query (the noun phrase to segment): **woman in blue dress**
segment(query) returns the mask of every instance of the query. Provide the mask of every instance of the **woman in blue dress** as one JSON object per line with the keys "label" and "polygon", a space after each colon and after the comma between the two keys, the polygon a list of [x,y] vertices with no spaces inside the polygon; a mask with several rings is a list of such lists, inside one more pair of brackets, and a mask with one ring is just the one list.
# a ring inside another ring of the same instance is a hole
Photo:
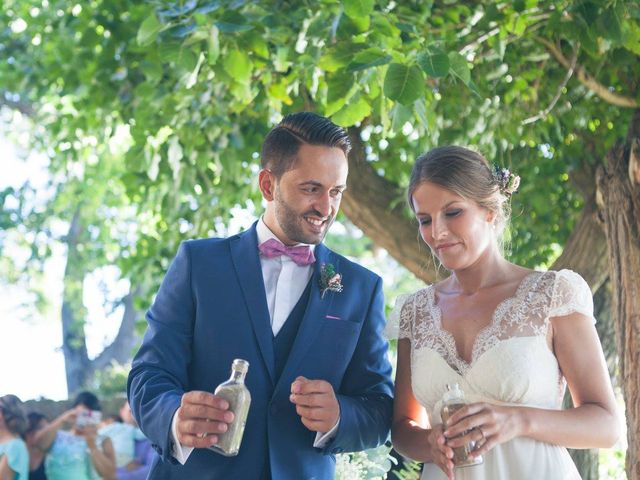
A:
{"label": "woman in blue dress", "polygon": [[[47,453],[45,461],[45,469],[48,480],[76,480],[115,479],[116,468],[114,447],[110,439],[97,435],[97,427],[101,417],[99,400],[95,395],[89,392],[81,392],[74,401],[73,408],[65,412],[36,434],[35,443]],[[66,425],[71,425],[70,431],[66,431],[62,429]]]}
{"label": "woman in blue dress", "polygon": [[29,458],[26,445],[21,437],[27,426],[27,421],[22,403],[19,398],[14,395],[5,395],[0,398],[0,478],[4,480],[27,480],[29,469]]}

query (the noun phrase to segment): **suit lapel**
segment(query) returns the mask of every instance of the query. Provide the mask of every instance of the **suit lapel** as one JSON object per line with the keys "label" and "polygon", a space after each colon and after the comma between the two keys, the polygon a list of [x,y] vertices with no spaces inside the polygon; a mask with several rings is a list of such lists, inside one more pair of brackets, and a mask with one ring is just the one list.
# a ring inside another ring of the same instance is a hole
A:
{"label": "suit lapel", "polygon": [[234,265],[249,314],[260,351],[269,372],[272,383],[275,383],[275,360],[273,346],[273,337],[265,292],[264,284],[257,245],[256,225],[239,235],[230,244],[232,260]]}
{"label": "suit lapel", "polygon": [[321,298],[320,281],[320,270],[322,264],[333,263],[337,271],[339,271],[338,259],[333,255],[331,251],[322,244],[318,244],[314,252],[316,259],[314,266],[314,270],[311,279],[311,287],[308,304],[299,328],[298,333],[291,348],[289,356],[285,364],[282,374],[280,378],[288,378],[297,367],[307,351],[311,348],[317,336],[322,325],[322,322],[332,302],[332,292],[328,292],[322,300]]}

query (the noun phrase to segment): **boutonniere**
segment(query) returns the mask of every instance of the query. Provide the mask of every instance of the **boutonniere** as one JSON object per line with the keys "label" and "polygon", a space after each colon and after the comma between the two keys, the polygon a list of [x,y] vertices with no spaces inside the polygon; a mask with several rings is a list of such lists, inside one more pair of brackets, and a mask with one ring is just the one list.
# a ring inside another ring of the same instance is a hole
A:
{"label": "boutonniere", "polygon": [[343,286],[341,282],[342,276],[336,272],[334,266],[330,263],[321,265],[320,274],[321,274],[320,278],[321,298],[324,298],[325,293],[328,291],[332,291],[337,293],[342,292]]}

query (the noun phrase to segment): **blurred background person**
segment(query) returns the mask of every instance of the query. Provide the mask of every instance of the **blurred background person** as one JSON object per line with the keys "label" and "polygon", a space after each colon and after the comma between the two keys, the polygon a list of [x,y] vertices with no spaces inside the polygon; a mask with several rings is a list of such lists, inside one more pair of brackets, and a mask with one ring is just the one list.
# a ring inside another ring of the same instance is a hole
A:
{"label": "blurred background person", "polygon": [[[112,442],[109,438],[97,435],[97,430],[101,417],[101,409],[99,400],[92,392],[80,392],[75,399],[71,409],[63,413],[39,431],[35,437],[35,445],[47,452],[45,463],[45,470],[48,480],[93,480],[99,478],[111,480],[116,478],[115,454]],[[64,426],[70,426],[70,431],[63,430]]]}
{"label": "blurred background person", "polygon": [[27,420],[24,408],[20,399],[14,395],[5,395],[0,398],[0,479],[5,480],[27,480],[28,476],[29,462],[29,457],[27,448],[25,443],[21,437],[25,432],[27,425]]}
{"label": "blurred background person", "polygon": [[125,399],[119,411],[119,415],[122,420],[124,425],[128,426],[131,430],[133,441],[133,458],[126,465],[117,468],[117,480],[145,480],[150,470],[151,465],[155,452],[151,447],[151,442],[147,439],[139,428],[132,414],[128,400]]}
{"label": "blurred background person", "polygon": [[44,463],[46,452],[40,448],[35,443],[35,437],[37,432],[49,424],[47,417],[42,413],[35,411],[30,411],[27,415],[28,426],[24,436],[29,455],[29,480],[47,480]]}

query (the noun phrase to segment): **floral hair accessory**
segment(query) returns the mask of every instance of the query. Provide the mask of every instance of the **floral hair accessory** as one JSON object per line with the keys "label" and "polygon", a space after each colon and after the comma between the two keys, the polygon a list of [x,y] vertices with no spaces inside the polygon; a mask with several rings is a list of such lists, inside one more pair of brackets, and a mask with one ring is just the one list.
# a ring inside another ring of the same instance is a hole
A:
{"label": "floral hair accessory", "polygon": [[500,192],[504,195],[508,197],[516,193],[520,184],[520,176],[512,172],[508,169],[500,167],[496,165],[493,173],[494,179],[498,185]]}
{"label": "floral hair accessory", "polygon": [[328,291],[332,291],[338,293],[342,292],[343,286],[341,283],[342,275],[336,272],[334,266],[330,263],[328,264],[322,264],[320,270],[321,275],[319,280],[321,292],[321,298],[324,298],[325,293]]}

